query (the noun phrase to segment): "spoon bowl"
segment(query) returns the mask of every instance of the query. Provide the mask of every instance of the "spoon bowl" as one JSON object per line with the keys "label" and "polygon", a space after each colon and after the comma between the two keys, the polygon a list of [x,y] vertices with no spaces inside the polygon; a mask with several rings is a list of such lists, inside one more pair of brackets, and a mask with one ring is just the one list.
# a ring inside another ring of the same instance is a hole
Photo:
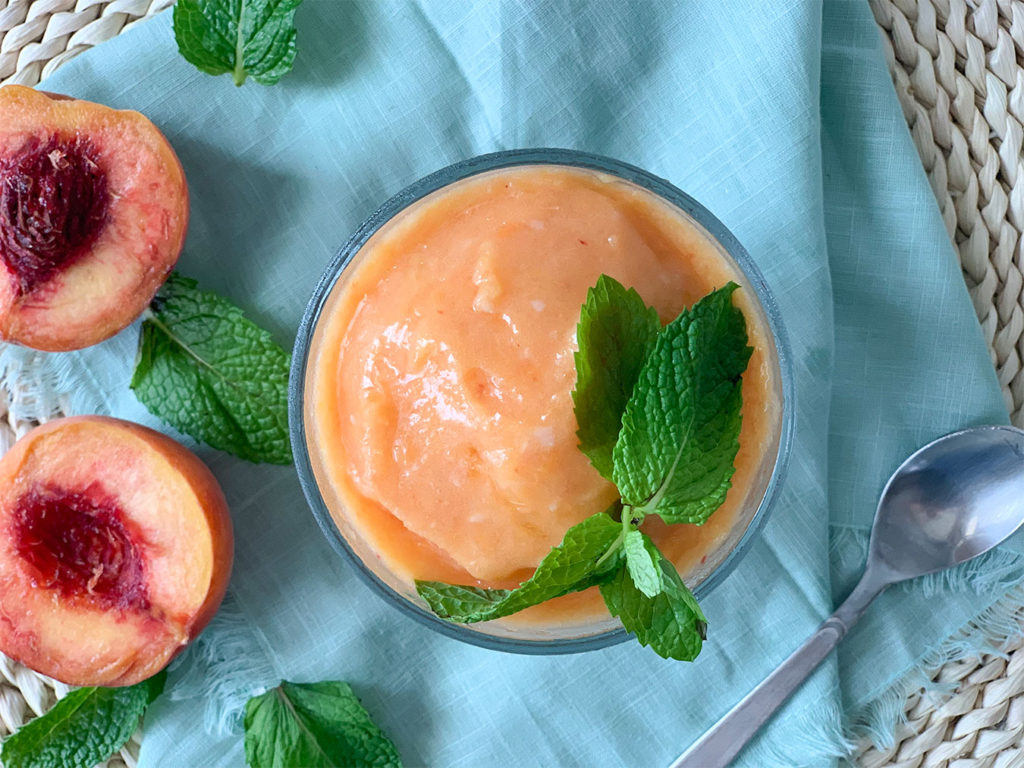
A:
{"label": "spoon bowl", "polygon": [[672,768],[725,768],[762,726],[836,646],[877,595],[891,584],[951,568],[985,553],[1006,540],[1024,524],[1024,431],[1010,426],[984,426],[962,430],[937,439],[915,452],[898,467],[883,489],[872,529],[864,574],[850,595],[803,645],[673,763]]}
{"label": "spoon bowl", "polygon": [[1024,431],[1008,426],[990,426],[962,430],[935,440],[914,453],[897,469],[883,490],[872,530],[868,564],[886,572],[891,583],[950,568],[986,552],[1013,534],[1024,522]]}

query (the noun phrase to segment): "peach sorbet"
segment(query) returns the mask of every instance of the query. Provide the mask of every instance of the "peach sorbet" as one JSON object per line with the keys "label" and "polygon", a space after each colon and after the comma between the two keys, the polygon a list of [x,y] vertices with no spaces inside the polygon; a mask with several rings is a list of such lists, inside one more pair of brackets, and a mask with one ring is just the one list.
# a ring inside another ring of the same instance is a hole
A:
{"label": "peach sorbet", "polygon": [[[743,423],[733,485],[724,504],[704,526],[666,526],[652,518],[643,527],[692,585],[724,557],[726,539],[734,543],[750,518],[740,510],[761,501],[773,465],[781,411],[775,351],[764,316],[743,275],[714,240],[680,211],[643,188],[613,176],[571,167],[534,165],[487,172],[450,185],[411,206],[375,233],[350,264],[327,300],[313,339],[307,379],[306,421],[315,474],[335,522],[360,556],[377,558],[409,594],[413,578],[510,589],[526,579],[571,526],[608,506],[619,495],[579,451],[571,393],[575,384],[576,325],[587,291],[603,272],[632,288],[667,322],[704,295],[731,280],[742,285],[734,300],[746,316],[753,354],[743,384]],[[599,594],[593,589],[553,601],[502,621],[555,621],[564,626],[609,618]]]}

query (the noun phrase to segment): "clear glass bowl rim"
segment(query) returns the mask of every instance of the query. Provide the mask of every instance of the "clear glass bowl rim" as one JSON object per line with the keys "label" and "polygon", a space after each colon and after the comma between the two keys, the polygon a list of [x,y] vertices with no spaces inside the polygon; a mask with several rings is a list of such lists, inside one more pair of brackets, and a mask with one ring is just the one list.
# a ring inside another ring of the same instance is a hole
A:
{"label": "clear glass bowl rim", "polygon": [[443,187],[481,173],[511,167],[531,165],[551,165],[583,168],[613,175],[640,186],[668,201],[697,221],[731,256],[755,291],[768,320],[778,356],[783,404],[776,462],[763,497],[743,536],[721,564],[693,590],[699,601],[708,595],[736,566],[762,528],[779,495],[789,462],[795,409],[791,353],[780,309],[759,268],[731,232],[705,207],[671,183],[640,168],[612,158],[576,150],[553,148],[504,150],[469,158],[422,177],[386,201],[360,225],[327,266],[314,290],[300,322],[293,351],[289,385],[289,429],[295,465],[302,490],[318,524],[331,546],[344,558],[371,589],[403,613],[445,635],[483,648],[533,655],[575,653],[603,648],[626,640],[630,636],[621,628],[575,638],[546,640],[500,637],[476,631],[471,626],[447,622],[391,590],[350,548],[334,522],[316,482],[306,441],[303,407],[306,369],[313,334],[325,303],[340,275],[371,236],[401,211]]}

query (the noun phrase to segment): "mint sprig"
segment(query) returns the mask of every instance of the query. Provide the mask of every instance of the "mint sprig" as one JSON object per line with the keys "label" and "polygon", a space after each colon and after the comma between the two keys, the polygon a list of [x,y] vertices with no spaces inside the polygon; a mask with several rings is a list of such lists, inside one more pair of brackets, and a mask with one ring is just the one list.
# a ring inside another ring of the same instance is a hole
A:
{"label": "mint sprig", "polygon": [[594,586],[612,575],[619,566],[619,549],[622,527],[606,511],[588,518],[568,530],[562,542],[544,558],[531,578],[514,590],[494,589],[444,584],[440,582],[416,581],[416,590],[438,616],[462,623],[472,623],[500,618],[553,598]]}
{"label": "mint sprig", "polygon": [[161,672],[150,679],[129,687],[114,688],[98,687],[79,688],[70,692],[43,715],[30,721],[4,740],[0,754],[0,762],[8,768],[90,768],[107,760],[125,745],[138,727],[141,717],[150,703],[162,692],[166,678],[166,672]]}
{"label": "mint sprig", "polygon": [[213,75],[230,73],[236,86],[241,86],[249,76],[262,85],[273,85],[292,68],[296,54],[296,31],[294,25],[294,14],[301,0],[177,0],[173,14],[174,35],[181,55],[200,70]]}
{"label": "mint sprig", "polygon": [[695,598],[683,582],[675,568],[656,548],[649,538],[640,533],[644,543],[644,548],[655,561],[659,574],[660,590],[652,595],[644,590],[631,571],[621,568],[614,578],[600,585],[601,593],[611,614],[619,618],[627,631],[634,635],[642,645],[648,645],[662,657],[690,661],[696,658],[706,637],[707,621]]}
{"label": "mint sprig", "polygon": [[290,355],[271,339],[270,335],[246,318],[240,309],[222,297],[198,289],[195,281],[173,273],[157,294],[142,325],[138,357],[130,386],[141,403],[171,426],[211,446],[254,462],[288,464],[292,460],[288,433],[287,400]]}
{"label": "mint sprig", "polygon": [[245,735],[244,742],[246,763],[253,768],[285,768],[290,765],[306,768],[400,768],[401,761],[395,746],[373,721],[348,684],[343,682],[293,683],[284,681],[277,687],[247,702],[244,720]]}
{"label": "mint sprig", "polygon": [[598,471],[615,482],[622,497],[611,511],[592,516],[568,531],[565,538],[541,563],[532,577],[513,591],[418,581],[416,590],[439,617],[464,623],[495,619],[558,596],[597,585],[609,609],[640,642],[666,658],[692,660],[699,654],[708,629],[706,617],[673,565],[640,529],[647,515],[659,515],[665,522],[702,524],[723,501],[731,484],[741,422],[741,378],[750,358],[744,315],[732,302],[734,282],[708,294],[662,329],[653,310],[635,293],[604,274],[587,294],[577,331],[577,382],[573,395],[580,447]]}

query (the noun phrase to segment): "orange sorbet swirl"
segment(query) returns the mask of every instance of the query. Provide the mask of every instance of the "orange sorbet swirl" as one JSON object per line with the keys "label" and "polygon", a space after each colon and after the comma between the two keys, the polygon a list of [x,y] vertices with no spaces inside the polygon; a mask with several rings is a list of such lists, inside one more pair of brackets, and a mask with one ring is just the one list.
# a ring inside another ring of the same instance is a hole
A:
{"label": "orange sorbet swirl", "polygon": [[[398,578],[512,587],[527,578],[570,526],[607,507],[619,495],[579,451],[571,395],[575,382],[576,325],[587,291],[603,273],[638,291],[666,322],[714,288],[745,280],[712,239],[652,193],[613,177],[566,167],[530,166],[484,173],[434,193],[393,219],[363,247],[327,302],[312,344],[309,429],[323,480],[333,488],[331,512],[348,537],[355,531]],[[754,354],[744,380],[744,420],[734,485],[724,506],[707,526],[644,527],[686,574],[728,531],[756,479],[778,424],[767,330],[750,291],[740,290],[736,301],[746,315]],[[575,598],[570,610],[600,614],[600,597]]]}

